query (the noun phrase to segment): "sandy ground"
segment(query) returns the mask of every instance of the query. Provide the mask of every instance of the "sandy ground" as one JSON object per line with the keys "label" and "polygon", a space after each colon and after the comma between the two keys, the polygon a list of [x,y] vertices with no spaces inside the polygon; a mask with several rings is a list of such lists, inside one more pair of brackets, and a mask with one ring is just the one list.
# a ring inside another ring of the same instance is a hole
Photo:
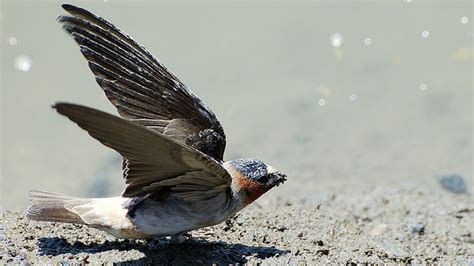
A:
{"label": "sandy ground", "polygon": [[[144,241],[117,240],[101,232],[81,226],[28,222],[21,213],[25,209],[28,189],[38,189],[82,197],[102,197],[118,195],[123,189],[120,159],[117,154],[99,144],[79,128],[51,110],[50,105],[58,100],[78,103],[117,114],[98,87],[73,41],[61,29],[55,18],[64,12],[60,7],[61,1],[1,1],[2,30],[1,86],[0,127],[0,262],[134,262],[170,264],[198,264],[263,263],[272,264],[374,262],[448,262],[474,266],[473,132],[472,45],[472,1],[426,4],[421,1],[394,1],[384,4],[356,1],[268,2],[252,4],[248,1],[227,4],[211,1],[198,1],[191,6],[181,1],[87,1],[83,6],[110,20],[143,44],[191,88],[216,114],[224,126],[227,138],[226,159],[259,158],[287,174],[288,182],[271,191],[228,223],[193,232],[193,239],[182,245],[171,245],[167,239]],[[459,175],[465,179],[471,193],[452,193],[442,188],[436,178],[445,175]],[[25,56],[33,60],[29,72],[18,71],[15,61]],[[330,40],[335,32],[344,37],[342,46],[334,47]],[[431,32],[429,39],[421,36],[424,30]],[[370,45],[363,44],[366,37],[374,42]],[[469,18],[469,23],[461,23],[461,17]]]}
{"label": "sandy ground", "polygon": [[30,222],[21,213],[4,212],[1,219],[0,238],[0,261],[11,263],[27,262],[111,262],[177,264],[218,264],[241,263],[295,264],[300,262],[315,263],[372,263],[389,262],[474,264],[474,199],[470,193],[456,194],[438,187],[431,187],[422,183],[405,183],[397,187],[351,188],[341,189],[325,196],[315,196],[293,201],[264,201],[260,204],[254,204],[224,224],[192,232],[192,238],[180,245],[172,244],[166,239],[142,240],[138,241],[118,240],[99,231],[81,226],[62,224]]}

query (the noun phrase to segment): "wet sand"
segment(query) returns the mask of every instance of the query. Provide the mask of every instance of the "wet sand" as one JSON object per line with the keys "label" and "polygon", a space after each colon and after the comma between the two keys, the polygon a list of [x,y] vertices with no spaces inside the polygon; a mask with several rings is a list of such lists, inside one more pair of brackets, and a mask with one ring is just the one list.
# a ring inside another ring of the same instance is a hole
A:
{"label": "wet sand", "polygon": [[352,188],[340,189],[324,196],[307,197],[292,201],[263,201],[246,209],[225,223],[191,232],[192,238],[181,244],[172,244],[166,238],[134,241],[116,239],[100,231],[77,225],[31,222],[20,213],[6,211],[2,215],[0,237],[1,262],[14,263],[24,262],[47,263],[59,262],[84,263],[122,262],[127,263],[198,264],[263,263],[273,265],[277,264],[318,263],[388,263],[393,262],[416,263],[435,263],[474,264],[474,200],[471,194],[454,194],[439,187],[432,187],[423,183],[405,183],[396,187]]}

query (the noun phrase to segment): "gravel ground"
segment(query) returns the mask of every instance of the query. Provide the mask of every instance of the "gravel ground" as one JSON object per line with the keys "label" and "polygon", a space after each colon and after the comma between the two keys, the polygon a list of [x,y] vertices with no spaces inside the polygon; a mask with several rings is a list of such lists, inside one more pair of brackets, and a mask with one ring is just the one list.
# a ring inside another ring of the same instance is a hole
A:
{"label": "gravel ground", "polygon": [[360,189],[348,188],[323,196],[316,196],[288,202],[281,200],[260,202],[246,209],[224,224],[192,232],[192,238],[180,245],[171,244],[167,238],[135,241],[118,240],[99,231],[77,225],[31,222],[18,212],[4,212],[1,219],[0,238],[1,262],[13,263],[26,262],[68,262],[77,263],[90,262],[95,263],[108,262],[177,264],[219,264],[242,263],[295,264],[300,262],[313,263],[372,263],[389,262],[474,264],[474,200],[472,195],[451,193],[438,187],[431,188],[425,184],[406,184],[395,187],[379,187]]}

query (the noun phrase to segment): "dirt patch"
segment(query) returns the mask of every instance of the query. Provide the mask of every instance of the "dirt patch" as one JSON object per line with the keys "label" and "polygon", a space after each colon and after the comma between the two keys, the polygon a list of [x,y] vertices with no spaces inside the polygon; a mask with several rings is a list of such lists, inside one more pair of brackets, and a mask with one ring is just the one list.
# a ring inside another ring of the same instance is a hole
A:
{"label": "dirt patch", "polygon": [[298,200],[268,202],[250,207],[228,221],[220,225],[191,232],[193,237],[183,244],[175,245],[165,238],[139,241],[119,240],[97,230],[78,225],[31,222],[26,219],[22,213],[6,211],[2,214],[0,232],[0,261],[9,263],[30,262],[43,262],[96,263],[107,262],[181,264],[228,264],[242,263],[295,264],[299,262],[319,263],[408,262],[413,263],[432,262],[464,264],[474,263],[474,201],[471,194],[453,194],[438,188],[430,188],[420,184],[412,184],[396,187],[381,187],[370,189],[343,189],[323,197],[305,198]]}

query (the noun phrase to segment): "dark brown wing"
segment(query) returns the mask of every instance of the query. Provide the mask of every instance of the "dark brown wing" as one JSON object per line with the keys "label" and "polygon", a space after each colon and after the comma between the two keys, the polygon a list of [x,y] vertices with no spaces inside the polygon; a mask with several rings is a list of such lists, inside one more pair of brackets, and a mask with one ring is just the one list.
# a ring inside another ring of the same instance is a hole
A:
{"label": "dark brown wing", "polygon": [[86,10],[72,5],[65,4],[61,6],[73,16],[60,16],[58,20],[79,45],[82,53],[89,62],[89,67],[96,76],[96,80],[110,100],[116,107],[121,116],[195,148],[219,161],[223,161],[223,155],[226,143],[224,131],[220,123],[212,111],[174,75],[141,45],[110,23]]}
{"label": "dark brown wing", "polygon": [[175,196],[188,201],[205,200],[216,196],[220,193],[224,193],[231,183],[231,178],[227,171],[216,161],[210,157],[191,147],[173,140],[163,135],[142,126],[104,112],[83,106],[65,103],[59,103],[53,106],[59,113],[67,117],[89,133],[93,137],[105,145],[119,152],[129,163],[125,174],[126,188],[122,195],[126,197],[131,197],[145,195],[165,189],[170,192],[170,196]]}

